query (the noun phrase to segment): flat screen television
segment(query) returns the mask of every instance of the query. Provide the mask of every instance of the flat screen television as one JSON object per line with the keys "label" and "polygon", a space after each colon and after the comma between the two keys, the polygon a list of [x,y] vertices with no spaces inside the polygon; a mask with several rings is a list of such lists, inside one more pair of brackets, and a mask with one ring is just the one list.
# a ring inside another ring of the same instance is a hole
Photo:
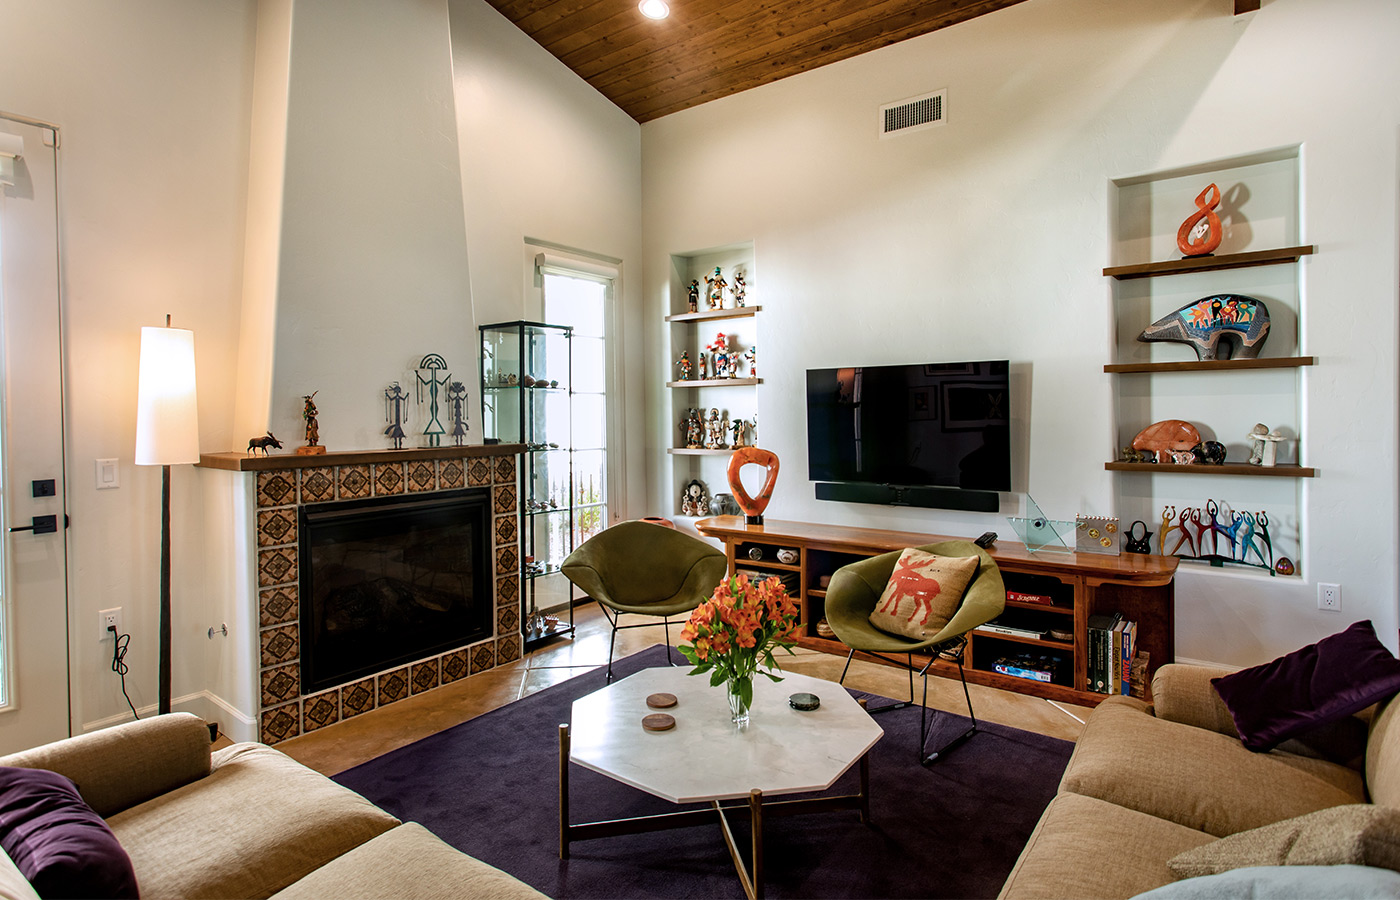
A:
{"label": "flat screen television", "polygon": [[[808,479],[819,483],[817,498],[972,509],[997,510],[995,492],[1011,490],[1009,363],[1005,360],[985,361],[808,369],[807,376]],[[824,491],[821,482],[851,486],[843,490],[828,484]],[[921,502],[929,497],[950,502]],[[970,499],[982,505],[962,505]],[[970,495],[983,492],[980,501]]]}

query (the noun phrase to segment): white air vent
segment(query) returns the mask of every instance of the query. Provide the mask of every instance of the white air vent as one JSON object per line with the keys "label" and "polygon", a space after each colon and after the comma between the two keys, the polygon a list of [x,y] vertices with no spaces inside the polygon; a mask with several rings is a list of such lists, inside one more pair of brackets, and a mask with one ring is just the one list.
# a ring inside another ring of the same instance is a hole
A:
{"label": "white air vent", "polygon": [[946,89],[918,97],[910,98],[882,106],[879,113],[880,125],[880,134],[882,138],[898,134],[905,134],[941,125],[945,123]]}

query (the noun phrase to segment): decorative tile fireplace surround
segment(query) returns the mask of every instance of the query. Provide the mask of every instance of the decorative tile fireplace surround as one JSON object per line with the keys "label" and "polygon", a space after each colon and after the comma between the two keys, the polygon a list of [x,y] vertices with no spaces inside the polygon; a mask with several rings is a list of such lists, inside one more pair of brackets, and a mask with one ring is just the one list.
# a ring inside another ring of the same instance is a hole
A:
{"label": "decorative tile fireplace surround", "polygon": [[[248,457],[238,453],[203,454],[201,467],[245,472],[256,479],[255,506],[259,688],[256,713],[259,740],[271,745],[521,658],[521,643],[518,461],[523,445],[502,444],[405,450],[329,453],[317,456]],[[490,534],[494,619],[493,634],[487,639],[403,664],[313,694],[302,694],[300,668],[298,522],[302,505],[458,490],[476,487],[490,490]]]}

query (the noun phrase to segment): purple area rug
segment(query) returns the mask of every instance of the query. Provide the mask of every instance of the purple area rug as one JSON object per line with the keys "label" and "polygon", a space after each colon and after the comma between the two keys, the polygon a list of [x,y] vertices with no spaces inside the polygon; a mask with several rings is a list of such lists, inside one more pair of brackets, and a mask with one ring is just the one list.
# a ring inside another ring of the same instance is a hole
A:
{"label": "purple area rug", "polygon": [[[712,898],[744,896],[717,824],[573,843],[569,860],[558,859],[557,791],[558,725],[569,721],[571,701],[604,686],[604,671],[600,668],[350,769],[334,779],[402,819],[421,823],[448,843],[515,876],[553,898]],[[885,734],[870,753],[872,824],[863,826],[852,811],[769,819],[764,828],[766,896],[776,898],[988,898],[996,896],[1041,813],[1053,796],[1072,749],[1072,743],[1000,725],[981,722],[978,734],[927,770],[916,761],[920,711],[915,707],[877,715]],[[679,807],[574,765],[571,770],[571,814],[574,822],[674,811]],[[658,645],[614,663],[617,677],[665,662],[665,649]],[[964,718],[940,712],[935,724],[934,747],[967,726]],[[747,815],[740,811],[729,816],[741,846],[747,849]],[[858,789],[854,766],[831,790],[845,794]]]}

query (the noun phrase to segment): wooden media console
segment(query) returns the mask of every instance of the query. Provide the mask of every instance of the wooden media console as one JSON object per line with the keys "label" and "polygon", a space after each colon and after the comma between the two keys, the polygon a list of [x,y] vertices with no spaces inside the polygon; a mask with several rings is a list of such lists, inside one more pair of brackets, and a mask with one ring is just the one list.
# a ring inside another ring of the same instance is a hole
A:
{"label": "wooden media console", "polygon": [[[1148,680],[1157,667],[1174,660],[1174,579],[1178,558],[1142,554],[1102,555],[1064,551],[1028,551],[1023,544],[999,540],[988,551],[998,564],[1008,591],[1052,597],[1052,606],[1008,600],[1002,621],[1048,632],[1052,629],[1072,632],[1072,641],[1004,634],[970,633],[966,660],[968,681],[1021,693],[1083,705],[1095,705],[1108,695],[1089,691],[1089,616],[1116,612],[1138,624],[1137,650],[1149,653]],[[695,524],[700,533],[724,542],[730,570],[756,572],[781,577],[800,603],[802,620],[801,646],[833,653],[847,653],[844,643],[818,635],[817,626],[825,614],[826,581],[842,565],[887,552],[961,537],[771,520],[760,526],[746,524],[743,515],[703,518]],[[1048,683],[999,673],[993,668],[997,659],[1026,652],[1061,661],[1055,681]],[[956,679],[957,669],[954,663],[936,663],[932,671]],[[778,560],[778,550],[792,550],[797,559],[787,564]]]}

